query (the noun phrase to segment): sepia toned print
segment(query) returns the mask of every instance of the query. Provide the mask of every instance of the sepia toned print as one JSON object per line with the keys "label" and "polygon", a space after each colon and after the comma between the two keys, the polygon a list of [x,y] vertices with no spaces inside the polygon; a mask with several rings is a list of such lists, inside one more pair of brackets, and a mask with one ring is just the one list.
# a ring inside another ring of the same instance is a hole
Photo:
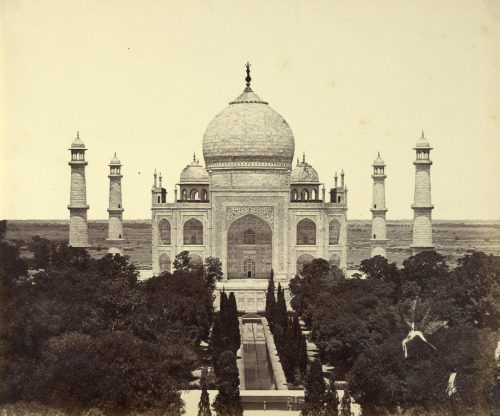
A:
{"label": "sepia toned print", "polygon": [[255,3],[216,1],[177,2],[169,1],[85,2],[1,0],[2,108],[0,236],[0,409],[3,414],[74,415],[282,415],[500,415],[500,225],[499,110],[500,6],[496,3],[391,1],[349,3],[333,1]]}

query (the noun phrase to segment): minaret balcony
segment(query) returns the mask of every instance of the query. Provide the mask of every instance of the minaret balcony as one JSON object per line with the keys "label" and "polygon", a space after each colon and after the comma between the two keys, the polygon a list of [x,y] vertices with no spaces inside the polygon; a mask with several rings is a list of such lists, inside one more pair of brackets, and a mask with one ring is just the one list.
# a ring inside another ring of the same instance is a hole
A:
{"label": "minaret balcony", "polygon": [[433,163],[432,161],[423,159],[418,159],[420,160],[416,160],[412,163],[415,165],[432,165]]}
{"label": "minaret balcony", "polygon": [[109,208],[107,209],[108,213],[122,213],[124,210],[124,208]]}
{"label": "minaret balcony", "polygon": [[89,205],[68,205],[68,209],[72,210],[76,210],[78,209],[83,210],[87,210],[89,209]]}
{"label": "minaret balcony", "polygon": [[431,204],[417,203],[415,203],[411,205],[411,208],[415,210],[430,210],[434,209],[434,206]]}
{"label": "minaret balcony", "polygon": [[111,174],[107,176],[109,177],[107,178],[113,179],[115,178],[119,179],[123,178],[123,175],[121,174]]}
{"label": "minaret balcony", "polygon": [[386,208],[372,208],[369,210],[373,213],[385,213],[389,210]]}
{"label": "minaret balcony", "polygon": [[88,162],[84,160],[73,160],[68,162],[68,165],[73,166],[84,166],[88,165]]}

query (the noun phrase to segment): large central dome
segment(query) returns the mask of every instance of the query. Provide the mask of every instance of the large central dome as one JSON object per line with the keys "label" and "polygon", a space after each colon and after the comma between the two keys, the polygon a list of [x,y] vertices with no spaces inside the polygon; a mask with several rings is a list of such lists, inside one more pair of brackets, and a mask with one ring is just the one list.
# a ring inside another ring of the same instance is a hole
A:
{"label": "large central dome", "polygon": [[226,108],[214,117],[206,129],[203,140],[203,153],[207,169],[239,167],[262,167],[291,169],[294,152],[294,139],[293,134],[287,122],[265,102],[261,99],[247,86],[241,95]]}

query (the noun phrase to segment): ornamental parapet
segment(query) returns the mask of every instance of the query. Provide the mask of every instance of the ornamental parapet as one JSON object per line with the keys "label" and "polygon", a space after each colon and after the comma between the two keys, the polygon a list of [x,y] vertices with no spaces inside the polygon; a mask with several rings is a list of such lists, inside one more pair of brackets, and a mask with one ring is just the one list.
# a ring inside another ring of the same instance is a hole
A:
{"label": "ornamental parapet", "polygon": [[177,202],[175,203],[187,203],[189,204],[194,203],[199,204],[206,203],[204,204],[209,203],[209,200],[188,200],[179,199],[175,201]]}
{"label": "ornamental parapet", "polygon": [[321,199],[313,200],[295,200],[291,199],[290,202],[293,203],[302,203],[300,204],[307,203],[321,203],[325,202]]}
{"label": "ornamental parapet", "polygon": [[347,203],[345,202],[340,203],[332,202],[325,202],[324,205],[327,208],[342,208],[347,209]]}
{"label": "ornamental parapet", "polygon": [[186,200],[177,200],[176,202],[164,203],[160,203],[154,202],[151,209],[155,210],[168,209],[176,209],[189,208],[193,209],[195,205],[197,209],[202,208],[207,209],[211,209],[211,204],[207,201],[200,201],[196,204],[193,204]]}

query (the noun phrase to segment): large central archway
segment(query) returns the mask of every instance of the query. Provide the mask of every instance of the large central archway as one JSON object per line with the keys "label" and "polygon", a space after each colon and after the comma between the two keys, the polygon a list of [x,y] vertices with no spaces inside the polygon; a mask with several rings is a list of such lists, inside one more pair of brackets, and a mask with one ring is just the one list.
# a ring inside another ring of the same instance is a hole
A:
{"label": "large central archway", "polygon": [[271,228],[266,221],[252,214],[247,214],[232,223],[228,230],[227,241],[227,271],[228,279],[246,279],[250,278],[263,279],[268,279],[272,266],[272,232]]}

